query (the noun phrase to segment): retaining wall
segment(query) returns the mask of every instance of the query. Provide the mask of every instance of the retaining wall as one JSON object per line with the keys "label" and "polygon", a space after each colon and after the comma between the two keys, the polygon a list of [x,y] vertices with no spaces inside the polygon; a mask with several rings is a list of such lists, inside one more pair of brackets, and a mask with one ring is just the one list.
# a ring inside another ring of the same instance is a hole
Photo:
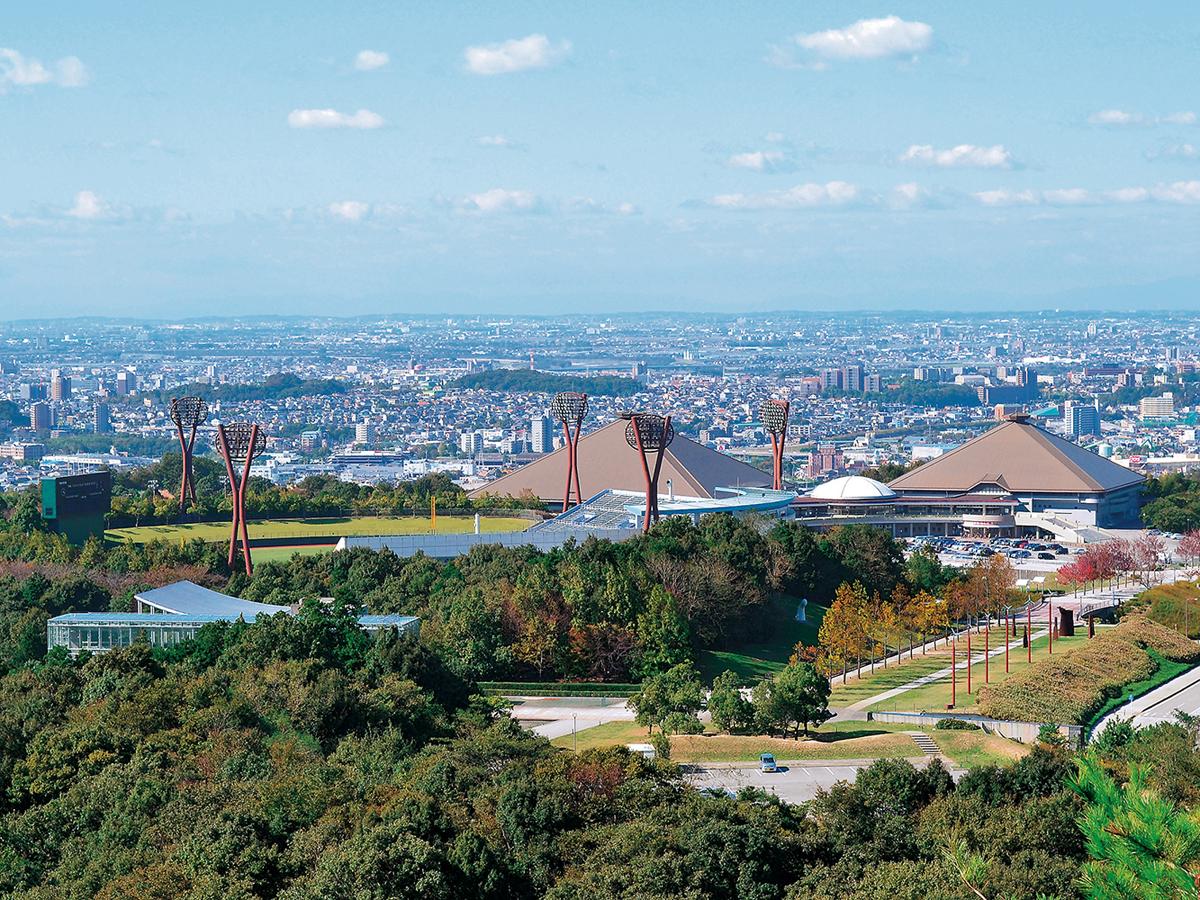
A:
{"label": "retaining wall", "polygon": [[[910,724],[914,726],[935,727],[938,721],[945,719],[956,719],[979,725],[984,732],[996,734],[1023,743],[1035,743],[1042,727],[1042,723],[1034,723],[1005,720],[997,720],[978,715],[958,713],[872,712],[868,712],[868,720],[897,724]],[[1066,739],[1070,746],[1078,748],[1081,744],[1084,730],[1082,726],[1074,725],[1058,725],[1057,729]]]}

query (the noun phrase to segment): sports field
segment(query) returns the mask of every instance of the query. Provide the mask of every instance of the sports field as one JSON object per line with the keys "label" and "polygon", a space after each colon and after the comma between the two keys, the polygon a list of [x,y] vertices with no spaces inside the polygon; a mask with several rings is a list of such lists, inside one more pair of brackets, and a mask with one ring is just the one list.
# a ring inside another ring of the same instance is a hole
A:
{"label": "sports field", "polygon": [[[378,535],[471,533],[474,529],[474,517],[438,516],[436,528],[432,527],[428,517],[346,517],[249,521],[248,526],[250,540],[269,538],[323,538],[334,539],[344,536],[374,536]],[[107,539],[114,542],[130,541],[143,544],[157,539],[175,542],[198,538],[206,542],[228,541],[230,526],[226,521],[170,525],[158,525],[111,529],[106,532]],[[480,529],[485,532],[503,532],[522,531],[533,525],[532,521],[519,518],[480,517]]]}

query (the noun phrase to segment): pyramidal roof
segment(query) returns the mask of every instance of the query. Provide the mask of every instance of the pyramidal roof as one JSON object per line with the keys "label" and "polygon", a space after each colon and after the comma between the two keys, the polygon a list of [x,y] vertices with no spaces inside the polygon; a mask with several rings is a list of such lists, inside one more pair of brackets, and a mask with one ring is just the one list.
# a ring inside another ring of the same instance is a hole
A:
{"label": "pyramidal roof", "polygon": [[[660,492],[666,492],[667,481],[671,480],[674,492],[678,495],[713,498],[718,487],[771,487],[771,475],[677,434],[664,454],[659,482]],[[581,436],[577,452],[580,488],[585,499],[605,489],[645,491],[644,475],[638,453],[627,445],[625,438],[626,420],[618,420]],[[512,473],[499,478],[470,493],[472,498],[490,495],[518,497],[530,495],[547,501],[562,500],[567,472],[567,452],[562,448],[542,457]]]}
{"label": "pyramidal roof", "polygon": [[1014,418],[1004,422],[946,454],[905,473],[888,484],[896,491],[940,491],[966,493],[981,485],[994,483],[1011,492],[1105,492],[1143,482],[1143,476],[1097,455],[1064,438],[1050,433],[1022,418]]}

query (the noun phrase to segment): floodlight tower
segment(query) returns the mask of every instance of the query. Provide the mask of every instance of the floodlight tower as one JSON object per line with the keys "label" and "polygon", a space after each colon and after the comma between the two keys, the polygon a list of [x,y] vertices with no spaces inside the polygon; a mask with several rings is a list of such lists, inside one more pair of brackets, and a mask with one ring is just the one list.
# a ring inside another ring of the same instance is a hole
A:
{"label": "floodlight tower", "polygon": [[785,400],[768,399],[760,406],[760,417],[771,441],[773,453],[773,490],[782,490],[783,454],[789,421],[790,403]]}
{"label": "floodlight tower", "polygon": [[206,402],[201,398],[194,395],[170,399],[170,416],[176,428],[182,455],[182,473],[179,497],[179,512],[181,517],[186,511],[189,500],[193,507],[197,505],[196,493],[192,468],[193,452],[198,427],[207,419],[208,409]]}
{"label": "floodlight tower", "polygon": [[[673,440],[674,434],[670,416],[665,417],[650,413],[632,413],[627,415],[628,421],[624,435],[629,446],[639,452],[645,478],[646,498],[643,532],[648,532],[651,525],[659,519],[658,498],[658,482],[664,453]],[[651,469],[648,456],[652,452],[655,456],[655,462]]]}
{"label": "floodlight tower", "polygon": [[[265,435],[255,423],[232,423],[227,426],[217,423],[217,447],[225,461],[230,485],[232,504],[232,526],[228,558],[228,567],[233,568],[240,533],[245,574],[252,575],[252,567],[245,508],[245,491],[253,459],[264,451],[266,443]],[[235,470],[235,463],[241,465],[240,480]]]}
{"label": "floodlight tower", "polygon": [[582,496],[579,483],[577,449],[581,431],[581,424],[587,413],[588,402],[586,393],[562,392],[553,397],[551,409],[556,418],[562,423],[565,439],[568,466],[562,512],[566,512],[571,506],[570,500],[573,480],[576,503],[582,503]]}

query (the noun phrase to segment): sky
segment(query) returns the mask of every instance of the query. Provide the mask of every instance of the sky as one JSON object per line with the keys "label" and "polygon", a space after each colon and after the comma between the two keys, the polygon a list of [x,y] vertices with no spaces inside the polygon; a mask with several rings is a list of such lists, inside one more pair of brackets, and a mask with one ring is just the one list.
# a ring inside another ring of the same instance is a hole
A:
{"label": "sky", "polygon": [[738,312],[849,309],[1193,308],[1200,302],[1200,9],[1191,3],[628,3],[189,2],[65,2],[9,5],[0,18],[0,319],[90,315],[185,317],[208,314],[537,313],[667,310]]}

